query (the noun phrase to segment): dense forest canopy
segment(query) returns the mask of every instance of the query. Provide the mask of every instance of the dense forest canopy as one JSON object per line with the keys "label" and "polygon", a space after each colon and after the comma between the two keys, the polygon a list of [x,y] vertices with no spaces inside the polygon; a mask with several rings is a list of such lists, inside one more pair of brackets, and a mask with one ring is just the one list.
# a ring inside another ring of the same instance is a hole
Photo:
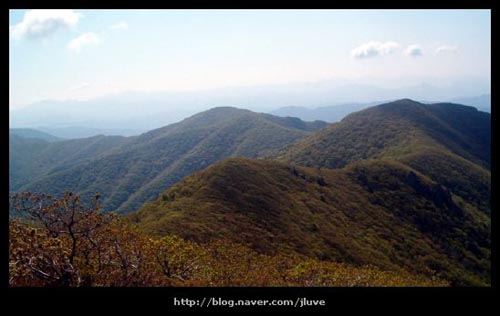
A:
{"label": "dense forest canopy", "polygon": [[283,118],[232,108],[216,108],[193,116],[183,121],[133,137],[96,137],[73,140],[50,140],[10,134],[10,161],[9,180],[11,188],[10,255],[11,285],[114,286],[215,286],[238,285],[274,286],[487,286],[491,284],[491,116],[474,108],[451,103],[425,104],[405,99],[355,112],[338,123],[305,122],[295,118]]}

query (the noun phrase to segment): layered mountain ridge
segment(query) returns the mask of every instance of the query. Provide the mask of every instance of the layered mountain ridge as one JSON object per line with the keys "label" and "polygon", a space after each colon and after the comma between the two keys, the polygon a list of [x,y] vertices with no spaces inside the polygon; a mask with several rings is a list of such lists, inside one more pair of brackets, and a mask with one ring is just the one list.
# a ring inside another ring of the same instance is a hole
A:
{"label": "layered mountain ridge", "polygon": [[360,265],[371,264],[388,269],[404,268],[417,273],[435,274],[457,285],[486,285],[490,283],[491,231],[490,115],[470,107],[453,104],[424,104],[404,99],[358,112],[268,156],[275,160],[230,159],[220,162],[185,179],[165,192],[157,200],[145,204],[139,212],[130,216],[141,228],[155,235],[177,234],[189,239],[204,240],[222,236],[238,242],[249,243],[261,252],[293,252],[308,256]]}
{"label": "layered mountain ridge", "polygon": [[88,194],[99,192],[103,198],[105,210],[125,213],[140,209],[126,217],[140,229],[155,236],[177,235],[200,243],[221,238],[249,245],[258,252],[273,254],[286,253],[361,266],[372,265],[385,270],[402,271],[448,280],[453,285],[490,285],[491,278],[491,116],[472,107],[449,103],[423,104],[406,98],[352,113],[338,123],[306,122],[290,117],[284,118],[228,107],[216,108],[195,115],[183,121],[133,137],[114,137],[98,136],[84,139],[49,141],[10,135],[10,191],[31,191],[56,194],[66,191]]}
{"label": "layered mountain ridge", "polygon": [[96,137],[51,143],[36,141],[35,149],[27,153],[26,147],[32,148],[34,140],[10,138],[10,191],[31,191],[58,194],[67,190],[83,194],[101,193],[106,210],[128,212],[139,208],[142,203],[156,196],[166,188],[190,174],[226,157],[260,157],[293,142],[326,125],[323,121],[306,122],[293,118],[282,118],[229,107],[223,107],[209,110],[195,115],[180,122],[133,137],[96,136]]}

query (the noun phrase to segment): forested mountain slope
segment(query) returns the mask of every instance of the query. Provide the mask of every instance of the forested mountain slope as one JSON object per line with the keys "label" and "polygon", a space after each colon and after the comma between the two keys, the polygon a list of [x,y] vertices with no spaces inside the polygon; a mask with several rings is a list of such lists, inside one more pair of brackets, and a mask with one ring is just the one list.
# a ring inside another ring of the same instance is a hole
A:
{"label": "forested mountain slope", "polygon": [[350,115],[343,120],[302,139],[270,156],[279,161],[235,159],[224,161],[190,177],[168,190],[156,201],[148,203],[136,214],[130,216],[144,230],[159,235],[175,233],[194,240],[203,240],[222,236],[240,242],[246,242],[262,252],[295,252],[314,257],[357,264],[372,264],[385,268],[407,267],[418,273],[433,271],[455,284],[480,285],[490,284],[491,222],[490,115],[470,107],[454,104],[439,104],[427,105],[405,99],[370,108]]}
{"label": "forested mountain slope", "polygon": [[16,170],[11,177],[11,191],[30,191],[56,194],[66,191],[71,191],[83,194],[99,192],[103,198],[105,210],[125,212],[137,209],[146,201],[155,197],[165,189],[190,174],[226,157],[258,157],[266,155],[309,134],[314,130],[326,126],[324,122],[306,122],[293,118],[282,118],[229,107],[223,107],[209,110],[195,115],[180,122],[133,137],[107,137],[101,136],[85,139],[64,141],[62,145],[38,146],[35,152],[31,152],[28,156],[32,158],[24,162],[19,153],[27,148],[15,141],[11,141],[11,170]]}
{"label": "forested mountain slope", "polygon": [[327,168],[341,168],[352,162],[364,159],[393,159],[401,162],[428,176],[435,181],[441,183],[465,200],[475,204],[483,210],[489,212],[490,208],[491,158],[491,114],[478,111],[472,107],[449,103],[435,104],[423,104],[405,99],[370,108],[350,115],[340,122],[332,125],[283,149],[272,157],[277,160],[291,162],[305,166]]}
{"label": "forested mountain slope", "polygon": [[110,152],[126,142],[127,138],[118,136],[97,136],[88,138],[72,140],[64,140],[53,142],[32,138],[27,138],[16,135],[10,135],[9,140],[9,191],[19,191],[23,187],[59,170],[67,168],[104,155]]}
{"label": "forested mountain slope", "polygon": [[405,165],[391,160],[369,160],[355,163],[343,169],[332,170],[302,167],[279,162],[238,158],[223,161],[191,176],[171,188],[155,201],[146,203],[140,211],[130,215],[131,220],[137,223],[141,229],[158,236],[175,234],[197,241],[225,238],[238,242],[251,244],[254,249],[266,253],[296,253],[317,258],[359,265],[371,264],[386,269],[408,269],[412,272],[438,276],[451,281],[454,285],[489,285],[491,236],[489,216],[450,192],[447,188]]}

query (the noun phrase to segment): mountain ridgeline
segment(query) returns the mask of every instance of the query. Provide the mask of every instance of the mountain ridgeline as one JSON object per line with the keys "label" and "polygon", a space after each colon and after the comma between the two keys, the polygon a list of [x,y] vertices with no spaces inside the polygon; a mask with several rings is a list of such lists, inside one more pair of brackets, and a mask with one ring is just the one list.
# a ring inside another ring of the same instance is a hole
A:
{"label": "mountain ridgeline", "polygon": [[164,190],[195,171],[200,170],[222,159],[229,157],[262,157],[309,134],[313,131],[327,125],[324,121],[304,122],[295,118],[284,118],[228,107],[210,109],[195,115],[180,122],[133,137],[103,136],[49,143],[45,141],[11,136],[10,141],[10,192],[27,191],[59,194],[65,191],[71,191],[85,195],[99,192],[103,198],[103,204],[106,210],[125,212],[136,210],[146,201],[155,197]]}
{"label": "mountain ridgeline", "polygon": [[448,280],[454,285],[489,285],[491,269],[491,160],[490,156],[491,134],[490,115],[470,107],[454,104],[424,104],[404,99],[357,112],[284,148],[261,159],[231,159],[220,162],[192,175],[165,191],[157,200],[146,203],[139,211],[128,217],[142,229],[157,236],[173,234],[198,241],[222,237],[251,245],[254,249],[266,253],[290,252],[321,259],[338,261],[356,265],[372,265],[393,270],[402,269]]}
{"label": "mountain ridgeline", "polygon": [[[311,121],[319,119],[328,122],[338,122],[346,116],[351,113],[365,109],[369,107],[385,103],[388,103],[393,100],[386,100],[388,101],[383,101],[364,103],[351,103],[339,104],[314,108],[310,108],[301,106],[290,106],[279,108],[268,113],[284,117],[289,116],[296,117],[307,121]],[[445,100],[454,103],[472,106],[480,111],[491,113],[491,95],[486,94],[474,97],[459,98],[451,100]],[[427,102],[421,101],[427,104],[437,102]]]}
{"label": "mountain ridgeline", "polygon": [[48,142],[52,142],[56,141],[61,140],[60,138],[48,133],[34,129],[28,128],[12,128],[10,129],[9,130],[9,135],[15,135],[26,138],[37,139],[44,140]]}
{"label": "mountain ridgeline", "polygon": [[450,103],[423,104],[406,98],[368,108],[348,115],[338,123],[328,124],[321,121],[305,122],[297,118],[281,117],[228,107],[215,108],[192,116],[180,122],[133,137],[101,136],[72,140],[60,140],[41,135],[10,132],[9,183],[11,192],[31,191],[58,195],[68,190],[84,195],[100,192],[105,211],[128,213],[125,218],[143,232],[159,237],[175,235],[201,243],[223,238],[231,242],[248,245],[256,252],[271,255],[281,254],[344,263],[354,267],[374,266],[384,270],[441,279],[453,285],[488,286],[491,282],[491,115],[473,107]]}
{"label": "mountain ridgeline", "polygon": [[[72,140],[48,141],[35,137],[20,136],[11,132],[9,139],[9,188],[11,192],[20,191],[22,187],[28,186],[43,178],[47,175],[55,173],[107,154],[117,147],[121,145],[126,141],[126,137],[116,136],[96,136],[88,138]],[[64,191],[64,186],[59,189]]]}
{"label": "mountain ridgeline", "polygon": [[490,164],[491,123],[489,114],[471,107],[448,103],[432,104],[423,104],[407,99],[384,104],[351,114],[340,122],[332,125],[328,128],[282,150],[282,154],[275,156],[279,159],[295,162],[308,166],[315,166],[329,168],[335,168],[342,167],[352,161],[369,158],[399,157],[420,151],[425,148],[432,148],[437,147],[469,160],[488,169]]}
{"label": "mountain ridgeline", "polygon": [[350,115],[340,122],[332,125],[327,128],[284,149],[273,156],[277,160],[290,162],[305,166],[325,168],[341,168],[355,161],[366,159],[394,159],[407,165],[446,186],[453,192],[467,201],[473,203],[486,212],[490,212],[490,201],[491,127],[490,114],[478,111],[472,107],[446,103],[427,105],[406,99],[373,107]]}

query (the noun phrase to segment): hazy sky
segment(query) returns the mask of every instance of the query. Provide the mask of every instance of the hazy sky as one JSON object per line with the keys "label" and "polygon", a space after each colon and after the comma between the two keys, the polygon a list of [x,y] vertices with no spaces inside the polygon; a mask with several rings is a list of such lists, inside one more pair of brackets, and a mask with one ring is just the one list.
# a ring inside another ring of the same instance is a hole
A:
{"label": "hazy sky", "polygon": [[228,10],[10,10],[10,107],[17,107],[45,99],[84,99],[126,90],[190,90],[237,86],[316,81],[335,78],[344,78],[358,80],[369,79],[380,83],[393,84],[414,78],[423,81],[434,79],[444,81],[472,78],[489,80],[491,71],[490,10]]}

